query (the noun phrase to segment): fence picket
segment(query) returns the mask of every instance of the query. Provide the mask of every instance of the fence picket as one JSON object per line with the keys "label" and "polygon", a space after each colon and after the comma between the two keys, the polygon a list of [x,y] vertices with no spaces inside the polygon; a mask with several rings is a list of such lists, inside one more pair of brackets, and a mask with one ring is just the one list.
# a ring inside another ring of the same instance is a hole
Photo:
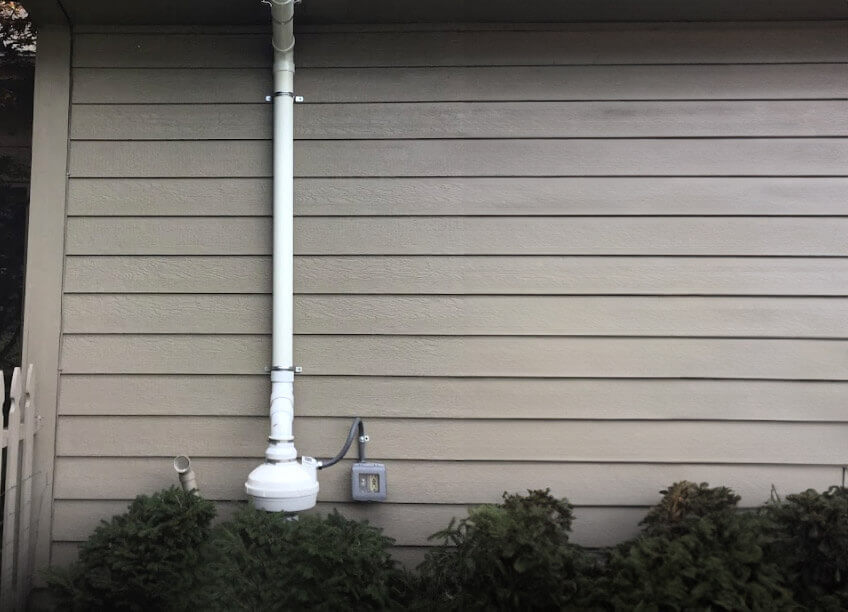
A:
{"label": "fence picket", "polygon": [[18,468],[20,433],[20,416],[22,393],[21,368],[14,368],[10,392],[10,407],[8,415],[5,473],[6,477],[4,495],[2,547],[2,561],[0,565],[0,610],[16,610],[14,573],[16,557],[15,543],[17,530],[17,516]]}
{"label": "fence picket", "polygon": [[[5,405],[5,379],[4,372],[0,368],[0,414],[2,414],[2,409]],[[0,449],[5,448],[7,444],[7,433],[4,427],[2,430],[2,438],[0,438]]]}
{"label": "fence picket", "polygon": [[19,532],[17,566],[17,591],[20,604],[29,592],[31,573],[31,548],[33,469],[35,424],[35,404],[34,393],[35,385],[33,369],[33,365],[29,364],[26,372],[25,389],[23,405],[23,423],[21,441],[23,446],[21,454],[22,458],[22,465],[20,475],[21,491],[19,521]]}

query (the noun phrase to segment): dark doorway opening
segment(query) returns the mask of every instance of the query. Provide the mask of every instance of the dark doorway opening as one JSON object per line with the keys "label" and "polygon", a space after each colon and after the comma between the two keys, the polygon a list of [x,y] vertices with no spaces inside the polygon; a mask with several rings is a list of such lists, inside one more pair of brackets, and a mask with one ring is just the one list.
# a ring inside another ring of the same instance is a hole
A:
{"label": "dark doorway opening", "polygon": [[[35,32],[23,6],[17,2],[0,1],[0,366],[4,373],[7,393],[13,368],[21,365],[23,308],[30,171],[34,72]],[[4,423],[7,407],[3,405]]]}

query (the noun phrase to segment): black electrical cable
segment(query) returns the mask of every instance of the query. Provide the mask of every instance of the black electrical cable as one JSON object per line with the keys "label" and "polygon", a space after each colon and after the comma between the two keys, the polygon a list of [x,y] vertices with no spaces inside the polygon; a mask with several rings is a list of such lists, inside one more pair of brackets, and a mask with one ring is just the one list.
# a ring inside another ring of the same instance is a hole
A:
{"label": "black electrical cable", "polygon": [[358,429],[358,461],[362,462],[366,460],[365,451],[365,445],[367,440],[365,435],[364,424],[361,418],[357,417],[353,421],[344,445],[338,454],[331,459],[320,461],[318,469],[322,469],[334,465],[344,458],[350,448]]}

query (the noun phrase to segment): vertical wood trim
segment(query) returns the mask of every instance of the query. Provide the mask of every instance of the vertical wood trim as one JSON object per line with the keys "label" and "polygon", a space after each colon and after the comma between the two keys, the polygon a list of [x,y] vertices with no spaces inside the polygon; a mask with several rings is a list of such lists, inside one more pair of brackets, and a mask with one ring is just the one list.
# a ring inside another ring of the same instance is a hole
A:
{"label": "vertical wood trim", "polygon": [[6,452],[6,460],[3,465],[5,475],[3,509],[2,558],[0,566],[0,609],[9,610],[14,609],[16,600],[14,575],[16,555],[15,542],[19,516],[17,512],[18,472],[18,465],[20,434],[20,414],[22,391],[21,372],[20,368],[15,368],[12,376],[10,392],[11,401],[8,416],[8,425],[5,432],[7,437]]}
{"label": "vertical wood trim", "polygon": [[33,365],[29,364],[26,369],[25,388],[22,419],[22,450],[20,486],[20,512],[17,566],[17,591],[25,602],[32,582],[32,520],[32,484],[34,453],[33,447],[35,428],[35,419],[34,410],[38,410],[35,401],[35,378]]}
{"label": "vertical wood trim", "polygon": [[67,180],[71,37],[68,25],[50,25],[39,27],[35,72],[30,204],[28,228],[24,315],[23,363],[32,363],[36,372],[36,387],[33,391],[39,398],[40,425],[34,444],[33,507],[33,525],[36,541],[34,566],[37,570],[50,564],[50,551],[56,416],[61,330],[61,307]]}

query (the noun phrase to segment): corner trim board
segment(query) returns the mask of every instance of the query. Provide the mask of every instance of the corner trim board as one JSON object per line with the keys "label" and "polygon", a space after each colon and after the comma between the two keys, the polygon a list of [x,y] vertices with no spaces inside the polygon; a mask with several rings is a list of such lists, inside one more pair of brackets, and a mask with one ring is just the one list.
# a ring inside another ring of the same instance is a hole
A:
{"label": "corner trim board", "polygon": [[35,540],[34,567],[36,571],[50,564],[55,438],[59,375],[59,365],[67,186],[69,117],[71,77],[71,32],[68,25],[44,25],[39,28],[35,70],[30,203],[27,242],[26,276],[24,297],[23,364],[32,363],[37,374],[35,392],[39,400],[40,428],[35,440],[34,454],[33,498]]}

